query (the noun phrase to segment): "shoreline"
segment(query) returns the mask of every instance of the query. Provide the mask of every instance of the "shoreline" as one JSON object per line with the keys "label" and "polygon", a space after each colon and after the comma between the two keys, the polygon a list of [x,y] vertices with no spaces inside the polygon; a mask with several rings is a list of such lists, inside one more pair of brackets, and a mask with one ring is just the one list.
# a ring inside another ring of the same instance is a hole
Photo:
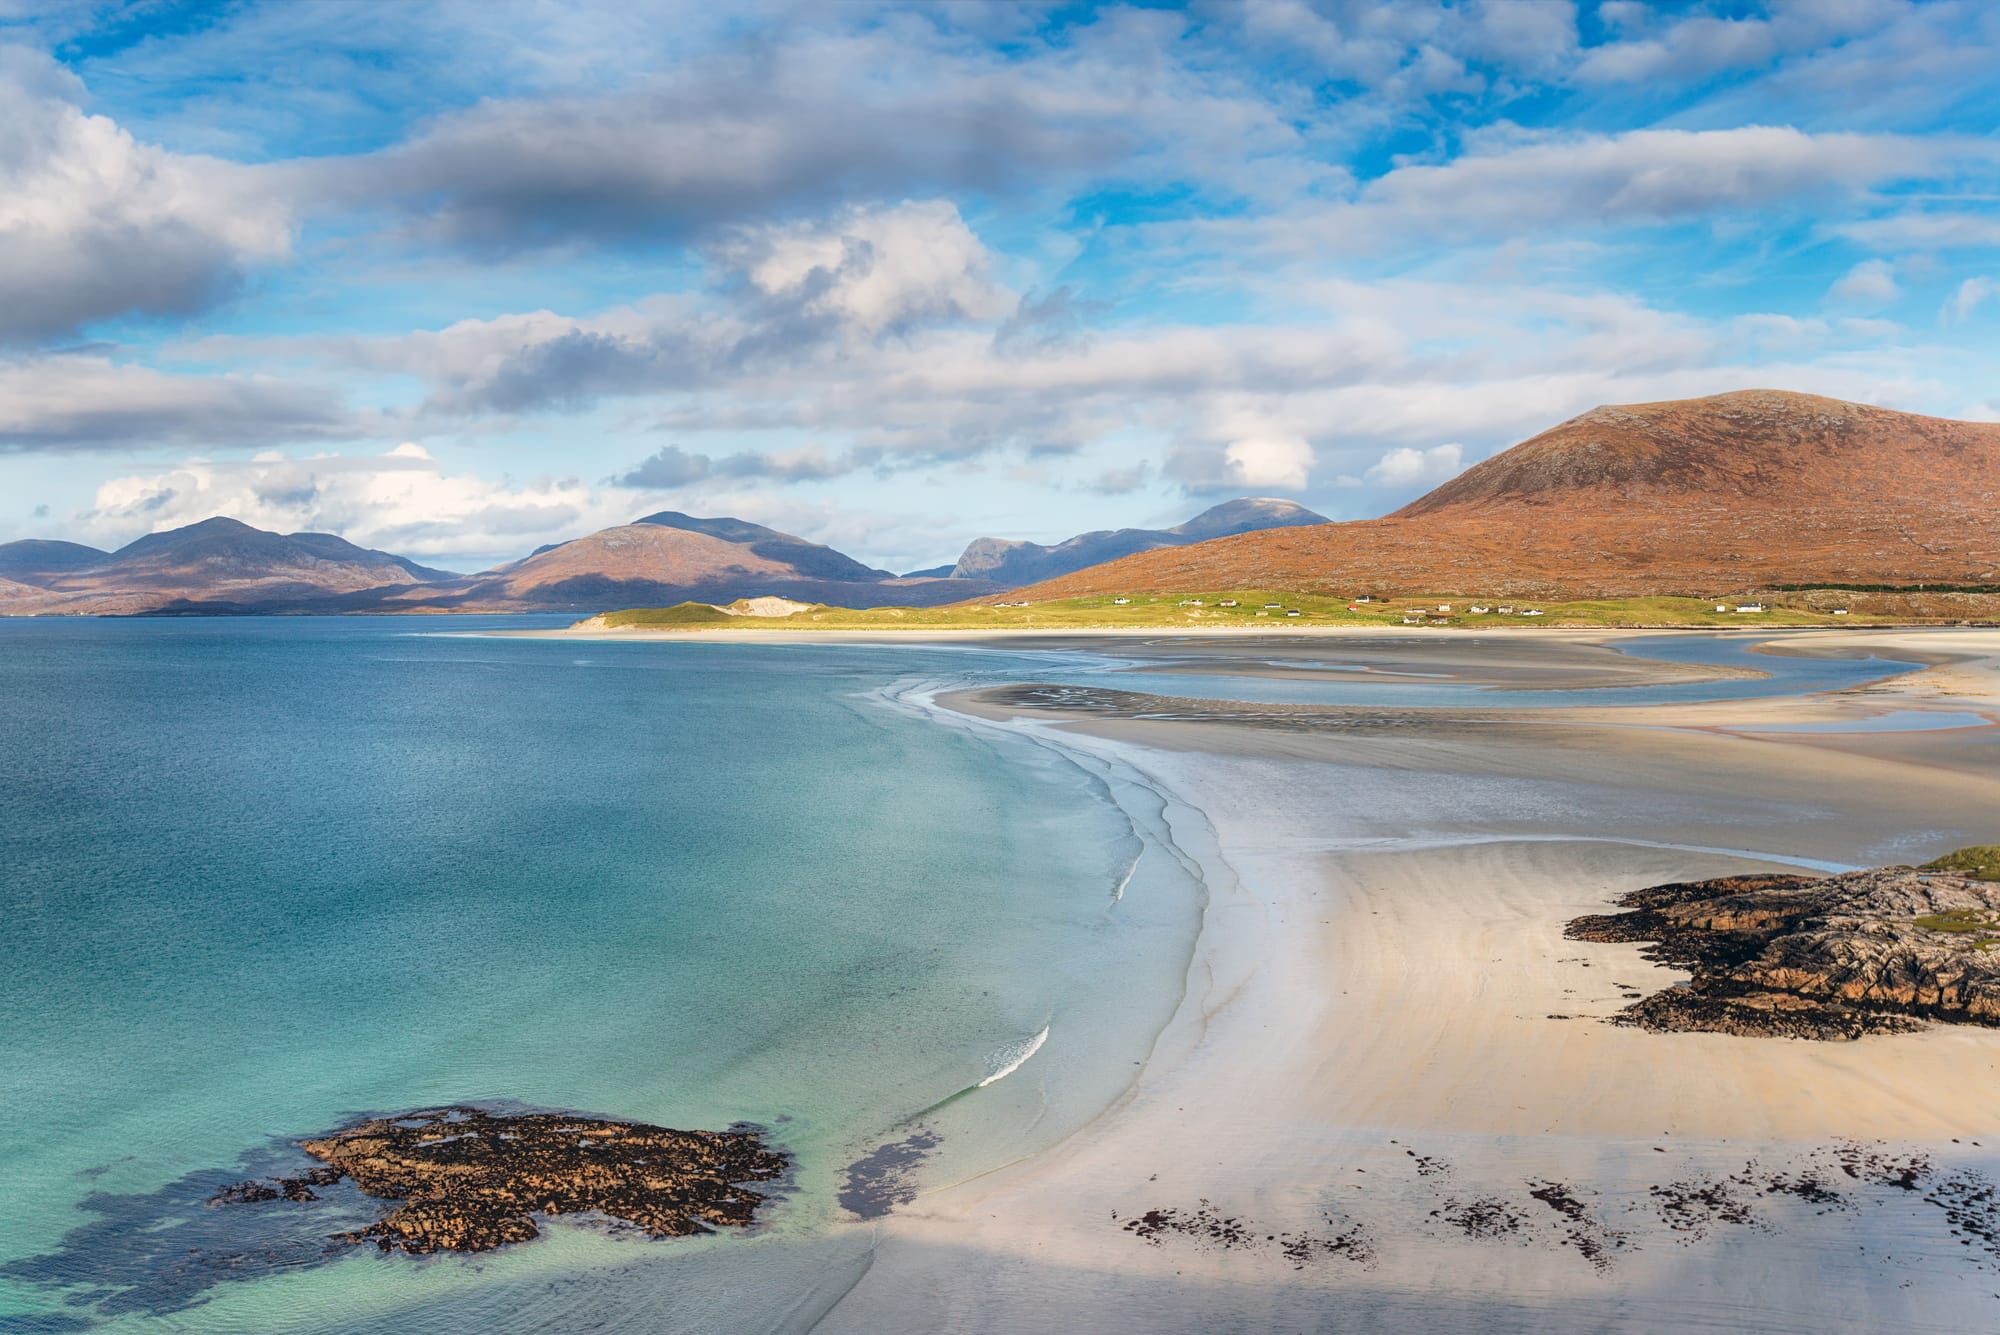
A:
{"label": "shoreline", "polygon": [[[1422,737],[1319,735],[1201,720],[1081,719],[947,696],[939,705],[1133,766],[1214,831],[1211,889],[1183,1001],[1127,1097],[1055,1147],[982,1179],[932,1191],[878,1225],[874,1265],[817,1327],[829,1331],[1019,1328],[1116,1319],[1154,1329],[1435,1323],[1449,1329],[1686,1329],[1685,1286],[1697,1285],[1711,1321],[1785,1329],[1952,1328],[1990,1320],[1999,1256],[1896,1188],[1882,1156],[1923,1155],[1928,1182],[1989,1182],[2000,1167],[2000,1032],[1954,1026],[1840,1044],[1647,1033],[1601,1023],[1633,990],[1654,991],[1677,976],[1626,947],[1564,941],[1560,925],[1639,884],[1817,860],[1859,866],[1913,831],[1968,833],[2000,805],[2000,779],[1923,764],[1924,734],[1741,735],[1692,718],[1732,703],[1564,709],[1563,722],[1474,729],[1441,713]],[[1858,717],[1884,707],[2000,710],[2000,636],[1981,637],[1879,692],[1753,700],[1760,717]],[[1815,1211],[1788,1195],[1809,1179],[1842,1203]]]}
{"label": "shoreline", "polygon": [[1220,625],[1131,625],[976,628],[887,627],[862,629],[695,627],[691,628],[581,627],[518,630],[432,631],[437,634],[600,642],[841,643],[911,644],[986,640],[1195,638],[1208,639],[1420,637],[1441,640],[1491,634],[1525,638],[1598,636],[1620,638],[1676,633],[1739,637],[1753,636],[1901,634],[1958,631],[1992,631],[1992,626],[1951,623],[1866,623],[1851,625],[1705,625],[1682,623],[1604,626],[1491,624],[1436,626],[1344,623],[1333,624],[1251,623]]}

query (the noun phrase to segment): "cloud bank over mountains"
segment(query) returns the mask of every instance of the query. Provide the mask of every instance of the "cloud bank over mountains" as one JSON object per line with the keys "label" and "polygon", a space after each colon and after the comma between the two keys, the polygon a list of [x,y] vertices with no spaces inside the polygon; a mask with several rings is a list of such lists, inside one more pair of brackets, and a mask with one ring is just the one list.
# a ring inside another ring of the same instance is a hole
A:
{"label": "cloud bank over mountains", "polygon": [[2000,417],[1988,375],[2000,329],[2000,151],[1992,139],[2000,11],[1893,0],[1733,7],[1270,0],[1173,10],[992,4],[749,6],[247,6],[173,26],[140,8],[29,5],[0,18],[0,485],[0,532],[113,541],[237,505],[250,523],[321,528],[463,566],[563,538],[652,502],[768,519],[895,569],[934,563],[968,530],[1043,536],[1172,518],[1193,498],[1276,490],[1340,518],[1381,513],[1530,431],[1591,406],[1773,385],[1960,417]]}

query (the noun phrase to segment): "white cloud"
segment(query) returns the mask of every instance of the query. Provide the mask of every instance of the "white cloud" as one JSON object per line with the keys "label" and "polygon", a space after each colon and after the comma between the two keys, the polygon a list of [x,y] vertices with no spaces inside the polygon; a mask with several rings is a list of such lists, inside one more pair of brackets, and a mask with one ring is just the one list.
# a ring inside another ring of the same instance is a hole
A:
{"label": "white cloud", "polygon": [[423,447],[407,442],[380,456],[324,455],[294,459],[268,452],[248,460],[190,459],[161,471],[116,477],[98,487],[93,505],[81,518],[84,531],[99,542],[115,545],[141,535],[225,514],[261,528],[283,531],[330,531],[361,545],[433,562],[460,566],[520,556],[534,547],[633,519],[630,497],[597,492],[573,478],[543,477],[519,484],[446,471]]}
{"label": "white cloud", "polygon": [[1859,306],[1879,306],[1893,301],[1901,294],[1889,262],[1878,259],[1870,259],[1858,263],[1830,287],[1828,296],[1836,301]]}
{"label": "white cloud", "polygon": [[359,419],[329,389],[252,374],[177,376],[95,355],[70,354],[0,362],[0,453],[16,450],[87,450],[113,445],[253,446],[353,436]]}
{"label": "white cloud", "polygon": [[1314,449],[1305,439],[1295,436],[1257,436],[1232,441],[1225,448],[1223,454],[1231,479],[1242,487],[1302,490],[1307,486],[1315,459]]}
{"label": "white cloud", "polygon": [[1922,176],[1940,156],[1939,144],[1896,136],[1807,133],[1787,126],[1752,126],[1706,131],[1644,130],[1609,136],[1488,134],[1465,155],[1441,166],[1401,166],[1368,186],[1360,202],[1401,218],[1432,212],[1438,217],[1503,228],[1527,223],[1650,224],[1760,204],[1832,188],[1854,188],[1878,181]]}
{"label": "white cloud", "polygon": [[1366,473],[1367,480],[1392,488],[1406,488],[1414,485],[1439,483],[1457,475],[1465,467],[1462,446],[1456,443],[1447,443],[1425,449],[1398,447],[1386,451]]}
{"label": "white cloud", "polygon": [[1952,298],[1946,304],[1940,316],[1956,321],[1962,321],[1970,317],[1983,302],[2000,294],[2000,284],[1992,278],[1984,276],[1974,276],[1963,281]]}
{"label": "white cloud", "polygon": [[1829,229],[1836,234],[1872,248],[1902,251],[1925,249],[1977,249],[2000,248],[2000,216],[1954,211],[1914,211],[1889,216],[1840,224]]}
{"label": "white cloud", "polygon": [[156,316],[190,314],[225,296],[247,267],[288,255],[293,231],[289,206],[256,169],[144,145],[106,116],[86,114],[76,103],[82,89],[38,54],[0,45],[0,342],[38,342],[64,337],[93,322],[133,311]]}
{"label": "white cloud", "polygon": [[740,230],[719,251],[765,297],[797,305],[805,315],[831,317],[867,338],[922,322],[998,319],[1014,312],[1019,300],[991,278],[992,258],[949,200],[927,200],[876,208],[852,208],[826,221]]}
{"label": "white cloud", "polygon": [[[1779,8],[1769,17],[1723,18],[1697,14],[1673,21],[1646,35],[1600,45],[1586,53],[1574,72],[1579,83],[1600,85],[1703,79],[1720,71],[1762,66],[1786,55],[1813,50],[1880,29],[1905,11],[1895,0],[1812,0]],[[1607,25],[1622,29],[1645,29],[1649,15],[1635,5],[1605,6]]]}

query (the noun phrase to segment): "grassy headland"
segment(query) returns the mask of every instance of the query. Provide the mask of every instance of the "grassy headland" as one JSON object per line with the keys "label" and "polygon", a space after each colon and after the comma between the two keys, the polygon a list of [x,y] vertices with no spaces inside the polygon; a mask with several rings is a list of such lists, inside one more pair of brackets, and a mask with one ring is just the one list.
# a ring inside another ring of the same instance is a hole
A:
{"label": "grassy headland", "polygon": [[932,608],[887,607],[859,610],[817,604],[785,616],[743,614],[700,603],[609,612],[577,624],[579,629],[687,630],[836,630],[859,631],[1201,629],[1283,630],[1317,626],[1436,626],[1479,629],[1519,627],[1752,628],[1908,623],[1910,617],[1813,609],[1801,598],[1763,600],[1766,611],[1738,613],[1739,600],[1664,597],[1560,602],[1468,600],[1456,595],[1416,596],[1361,602],[1322,595],[1259,590],[1119,597],[1098,596],[1016,605],[981,603]]}

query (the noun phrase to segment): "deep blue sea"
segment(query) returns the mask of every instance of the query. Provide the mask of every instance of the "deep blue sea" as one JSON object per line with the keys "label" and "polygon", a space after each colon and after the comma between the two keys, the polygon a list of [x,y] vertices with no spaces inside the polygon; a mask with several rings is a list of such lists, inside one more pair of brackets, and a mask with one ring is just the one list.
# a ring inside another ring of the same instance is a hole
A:
{"label": "deep blue sea", "polygon": [[[927,686],[1025,680],[1090,681],[1129,689],[1365,703],[1467,703],[1469,688],[1120,675],[1112,657],[960,647],[576,642],[465,634],[536,625],[527,617],[0,621],[0,1331],[192,1331],[782,1330],[802,1327],[866,1266],[869,1231],[843,1202],[853,1164],[895,1144],[911,1185],[945,1183],[1031,1153],[1081,1124],[1124,1090],[1179,997],[1204,891],[1173,845],[1157,794],[1038,740],[939,718],[922,704]],[[327,1240],[377,1209],[344,1187],[319,1205],[206,1206],[228,1182],[304,1166],[293,1142],[364,1115],[467,1100],[573,1110],[685,1127],[764,1126],[796,1168],[753,1232],[663,1243],[560,1220],[536,1243],[474,1258],[386,1256]],[[1788,691],[1854,683],[1895,665],[1755,657]],[[1561,693],[1564,704],[1761,693],[1759,682]],[[1662,655],[1745,662],[1739,645],[1696,636],[1649,648]]]}

